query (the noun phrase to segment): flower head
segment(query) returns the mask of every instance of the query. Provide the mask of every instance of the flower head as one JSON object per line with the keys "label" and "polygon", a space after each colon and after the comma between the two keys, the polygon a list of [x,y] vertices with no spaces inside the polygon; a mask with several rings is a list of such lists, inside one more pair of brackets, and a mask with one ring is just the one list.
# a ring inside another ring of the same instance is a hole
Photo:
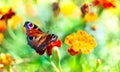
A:
{"label": "flower head", "polygon": [[116,7],[115,2],[115,0],[94,0],[93,3],[95,5],[101,5],[105,8],[112,8],[110,7],[115,8]]}
{"label": "flower head", "polygon": [[13,8],[9,8],[8,12],[2,14],[2,13],[1,11],[2,17],[1,16],[0,20],[7,20],[11,18],[11,17],[15,15],[15,12],[11,9]]}
{"label": "flower head", "polygon": [[6,14],[9,10],[10,8],[8,6],[4,6],[0,8],[0,14],[2,15]]}
{"label": "flower head", "polygon": [[96,42],[92,36],[88,34],[84,31],[80,31],[82,30],[79,31],[76,33],[69,35],[65,38],[65,43],[69,45],[70,47],[68,50],[68,51],[71,55],[75,55],[79,53],[80,52],[85,54],[89,54],[91,51],[92,50],[93,50],[96,45]]}
{"label": "flower head", "polygon": [[78,7],[77,8],[77,4],[76,6],[72,1],[62,1],[60,4],[60,12],[65,16],[73,16],[71,17],[76,16],[74,17],[80,16],[80,11]]}
{"label": "flower head", "polygon": [[6,30],[7,25],[5,21],[6,20],[0,20],[0,32],[4,33]]}
{"label": "flower head", "polygon": [[10,65],[13,61],[13,59],[10,54],[6,53],[8,54],[1,53],[0,56],[0,65],[3,67],[0,67],[1,68],[3,68]]}
{"label": "flower head", "polygon": [[91,12],[89,13],[87,13],[84,18],[85,21],[88,22],[95,22],[98,18],[98,17],[95,13]]}

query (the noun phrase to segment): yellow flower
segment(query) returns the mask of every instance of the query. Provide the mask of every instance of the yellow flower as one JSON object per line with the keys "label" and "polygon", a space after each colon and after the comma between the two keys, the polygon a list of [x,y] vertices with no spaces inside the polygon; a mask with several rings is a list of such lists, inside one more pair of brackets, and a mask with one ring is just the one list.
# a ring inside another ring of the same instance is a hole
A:
{"label": "yellow flower", "polygon": [[3,67],[0,67],[0,68],[4,68],[5,66],[9,66],[13,61],[13,59],[10,54],[6,53],[8,54],[1,53],[0,56],[0,65]]}
{"label": "yellow flower", "polygon": [[13,16],[11,19],[8,20],[8,25],[13,29],[15,29],[16,25],[20,23],[22,21],[22,17],[18,15]]}
{"label": "yellow flower", "polygon": [[69,1],[62,1],[60,4],[60,12],[65,16],[73,16],[71,15],[76,16],[80,16],[80,10],[79,9],[73,2]]}
{"label": "yellow flower", "polygon": [[69,35],[65,38],[65,43],[69,45],[70,47],[68,50],[68,51],[71,55],[75,55],[79,53],[80,52],[85,54],[89,54],[91,51],[92,50],[93,50],[96,45],[96,41],[95,40],[92,36],[88,34],[84,31],[80,31],[82,30],[79,31],[76,33]]}
{"label": "yellow flower", "polygon": [[85,21],[88,22],[95,22],[98,18],[98,16],[94,13],[90,12],[92,13],[87,13],[84,18]]}
{"label": "yellow flower", "polygon": [[1,45],[4,37],[3,33],[0,33],[0,45]]}
{"label": "yellow flower", "polygon": [[4,7],[0,8],[0,14],[4,15],[5,14],[9,11],[10,7],[6,6],[2,6]]}

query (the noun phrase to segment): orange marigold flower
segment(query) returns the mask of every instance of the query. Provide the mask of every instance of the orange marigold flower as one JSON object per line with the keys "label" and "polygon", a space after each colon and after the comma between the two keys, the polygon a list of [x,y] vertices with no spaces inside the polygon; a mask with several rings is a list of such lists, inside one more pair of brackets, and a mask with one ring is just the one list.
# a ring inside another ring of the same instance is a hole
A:
{"label": "orange marigold flower", "polygon": [[105,8],[110,8],[111,7],[115,8],[116,7],[115,2],[115,0],[94,0],[93,3],[95,5],[101,5]]}
{"label": "orange marigold flower", "polygon": [[4,33],[6,30],[7,25],[5,21],[4,20],[0,20],[0,32]]}
{"label": "orange marigold flower", "polygon": [[80,52],[85,54],[89,54],[91,51],[92,50],[93,50],[96,45],[96,41],[95,40],[92,36],[88,34],[84,31],[80,31],[82,30],[79,31],[76,33],[69,35],[65,38],[65,43],[69,45],[70,47],[68,50],[68,51],[71,55],[75,55],[79,53]]}
{"label": "orange marigold flower", "polygon": [[98,18],[98,17],[95,13],[91,12],[92,13],[87,13],[84,18],[85,21],[88,22],[95,22]]}
{"label": "orange marigold flower", "polygon": [[51,43],[47,45],[46,49],[41,51],[35,51],[41,55],[43,55],[47,48],[47,53],[49,56],[53,53],[52,52],[53,47],[58,46],[56,47],[61,47],[62,44],[60,40],[56,40],[55,42],[51,42]]}
{"label": "orange marigold flower", "polygon": [[13,61],[13,59],[10,54],[6,53],[8,54],[1,53],[0,56],[0,65],[4,66],[0,68],[4,68],[5,66],[9,66]]}

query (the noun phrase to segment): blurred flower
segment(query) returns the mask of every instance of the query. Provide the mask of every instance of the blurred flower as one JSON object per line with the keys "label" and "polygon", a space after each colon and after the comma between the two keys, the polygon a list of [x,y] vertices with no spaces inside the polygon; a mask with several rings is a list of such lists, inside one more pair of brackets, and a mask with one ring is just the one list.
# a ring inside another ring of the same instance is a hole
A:
{"label": "blurred flower", "polygon": [[5,21],[9,19],[16,14],[15,13],[12,9],[13,8],[9,8],[8,12],[2,15],[2,18],[1,16],[0,20],[5,20]]}
{"label": "blurred flower", "polygon": [[114,8],[117,6],[115,5],[115,3],[116,5],[115,0],[94,0],[93,3],[95,5],[101,5],[105,8],[112,8],[110,7]]}
{"label": "blurred flower", "polygon": [[[52,50],[55,46],[60,47],[62,46],[60,45],[62,45],[60,40],[56,40],[58,41],[52,42],[49,44],[48,45],[46,48],[47,50],[47,54],[50,56],[52,54]],[[41,50],[43,51],[35,51],[41,55],[44,54],[45,50]]]}
{"label": "blurred flower", "polygon": [[10,7],[6,6],[2,6],[4,7],[0,8],[0,14],[3,15],[7,13],[9,11]]}
{"label": "blurred flower", "polygon": [[95,31],[97,29],[97,25],[95,24],[94,23],[91,27],[91,29]]}
{"label": "blurred flower", "polygon": [[13,16],[11,19],[8,20],[8,25],[13,29],[15,29],[16,25],[20,23],[22,21],[22,17],[18,15]]}
{"label": "blurred flower", "polygon": [[84,3],[81,7],[80,9],[83,15],[84,17],[85,15],[85,14],[89,12],[89,7],[88,3]]}
{"label": "blurred flower", "polygon": [[[13,61],[13,59],[10,54],[6,53],[8,54],[1,53],[0,56],[0,64],[2,69],[3,68],[10,65]],[[3,66],[4,67],[2,67],[2,66]]]}
{"label": "blurred flower", "polygon": [[36,9],[35,5],[28,3],[25,5],[25,10],[26,14],[32,17],[36,16],[37,14],[37,7]]}
{"label": "blurred flower", "polygon": [[84,18],[85,21],[88,22],[95,22],[98,18],[98,17],[95,13],[91,12],[92,13],[87,13]]}
{"label": "blurred flower", "polygon": [[60,11],[59,5],[58,2],[54,2],[52,5],[52,7],[53,13],[55,17],[58,16],[58,15]]}
{"label": "blurred flower", "polygon": [[65,38],[65,43],[69,45],[70,47],[68,50],[68,51],[71,55],[75,55],[79,53],[80,52],[85,54],[89,54],[91,51],[92,50],[93,50],[96,45],[96,42],[92,36],[88,34],[84,31],[80,31],[82,30],[79,31],[76,33],[69,35]]}
{"label": "blurred flower", "polygon": [[60,4],[60,12],[65,16],[80,16],[80,11],[78,7],[77,8],[77,4],[76,6],[72,1],[62,1]]}
{"label": "blurred flower", "polygon": [[6,30],[6,26],[7,28],[6,22],[4,20],[0,20],[0,32],[4,33]]}
{"label": "blurred flower", "polygon": [[3,33],[0,33],[0,45],[1,45],[4,37]]}

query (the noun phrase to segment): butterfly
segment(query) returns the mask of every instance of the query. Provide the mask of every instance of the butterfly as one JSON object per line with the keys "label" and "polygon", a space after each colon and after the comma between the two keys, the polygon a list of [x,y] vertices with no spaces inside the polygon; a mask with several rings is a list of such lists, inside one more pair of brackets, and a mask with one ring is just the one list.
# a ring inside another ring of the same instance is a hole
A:
{"label": "butterfly", "polygon": [[27,37],[28,45],[30,45],[32,49],[33,47],[34,51],[35,49],[37,53],[38,51],[41,56],[45,51],[46,50],[48,45],[49,45],[53,42],[56,42],[58,38],[58,36],[54,34],[48,34],[48,32],[44,32],[36,25],[28,21],[26,21],[24,25],[24,26],[26,29],[26,33]]}

